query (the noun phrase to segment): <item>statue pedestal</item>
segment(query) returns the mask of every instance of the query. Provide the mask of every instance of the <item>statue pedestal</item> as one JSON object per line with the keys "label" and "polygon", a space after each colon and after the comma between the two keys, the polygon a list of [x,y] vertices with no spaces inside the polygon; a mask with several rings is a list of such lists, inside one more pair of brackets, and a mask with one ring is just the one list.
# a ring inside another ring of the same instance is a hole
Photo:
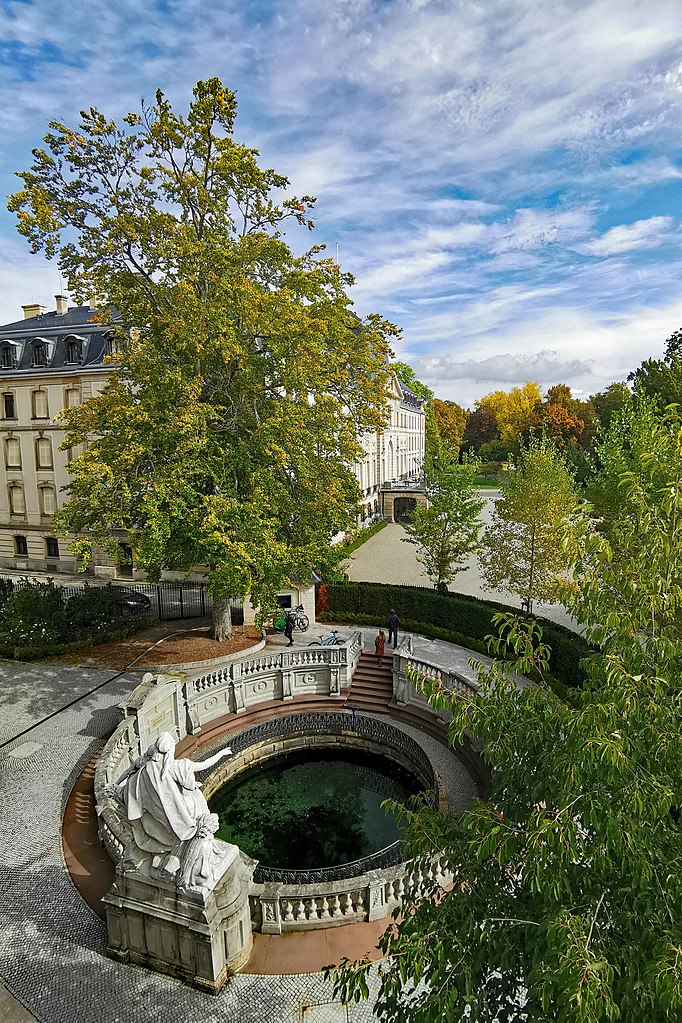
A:
{"label": "statue pedestal", "polygon": [[252,936],[249,902],[249,890],[256,863],[235,847],[225,846],[225,867],[211,888],[194,891],[177,890],[174,878],[152,877],[148,867],[120,873],[111,889],[104,897],[109,942],[107,951],[113,957],[125,962],[133,962],[181,979],[207,992],[218,993],[228,977],[245,965],[251,952]]}

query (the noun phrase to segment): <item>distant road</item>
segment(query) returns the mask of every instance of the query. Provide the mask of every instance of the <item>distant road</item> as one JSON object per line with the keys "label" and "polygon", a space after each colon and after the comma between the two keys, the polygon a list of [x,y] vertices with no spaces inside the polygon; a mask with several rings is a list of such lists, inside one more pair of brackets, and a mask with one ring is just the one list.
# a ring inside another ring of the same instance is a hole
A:
{"label": "distant road", "polygon": [[[351,581],[355,581],[424,586],[432,585],[416,558],[416,546],[403,541],[407,535],[405,530],[400,524],[391,523],[372,536],[351,555],[345,569]],[[466,570],[459,573],[449,587],[451,591],[503,602],[515,607],[520,607],[519,597],[500,589],[492,590],[484,588],[476,556],[472,555],[468,560]],[[542,604],[536,604],[535,610],[541,616],[570,628],[576,628],[576,622],[561,605]],[[500,495],[500,490],[485,490],[480,493],[487,501],[481,513],[481,519],[487,526],[490,522],[493,503]]]}

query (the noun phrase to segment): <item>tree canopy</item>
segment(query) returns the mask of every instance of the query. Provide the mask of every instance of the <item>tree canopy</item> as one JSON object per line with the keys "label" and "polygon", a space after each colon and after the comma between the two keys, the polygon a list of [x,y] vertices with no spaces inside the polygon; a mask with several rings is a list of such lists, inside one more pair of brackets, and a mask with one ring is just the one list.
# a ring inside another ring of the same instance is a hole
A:
{"label": "tree canopy", "polygon": [[490,526],[486,529],[479,558],[483,577],[488,586],[505,588],[518,595],[528,610],[532,610],[535,600],[556,600],[558,587],[571,567],[561,547],[560,538],[565,522],[575,508],[577,497],[572,474],[552,443],[544,437],[531,437],[528,446],[521,448],[520,453],[501,485],[502,495],[495,505]]}
{"label": "tree canopy", "polygon": [[[599,531],[588,506],[567,524],[562,540],[576,567],[563,598],[600,649],[584,663],[586,678],[581,688],[561,698],[553,691],[545,674],[546,653],[537,624],[502,615],[498,654],[511,650],[511,663],[480,667],[481,696],[469,702],[424,681],[435,708],[452,716],[451,741],[476,737],[493,772],[491,799],[475,801],[465,812],[447,816],[422,806],[404,811],[408,826],[402,840],[421,863],[442,852],[455,881],[445,893],[435,882],[427,898],[407,894],[401,914],[385,934],[381,946],[390,956],[380,970],[377,1012],[390,1023],[424,1023],[468,1019],[485,1023],[614,1023],[618,1020],[672,1023],[682,1017],[682,843],[679,832],[682,785],[679,613],[682,603],[682,529],[682,419],[677,409],[652,419],[646,456],[617,474],[623,501],[608,536]],[[347,966],[338,979],[343,994],[357,994],[367,961]],[[533,674],[537,684],[519,688],[506,667]]]}
{"label": "tree canopy", "polygon": [[436,588],[446,587],[458,574],[466,569],[465,561],[476,548],[482,526],[479,516],[486,501],[479,498],[474,484],[480,466],[475,459],[458,462],[457,458],[442,454],[433,459],[427,459],[425,463],[425,483],[430,507],[414,509],[405,528],[408,535],[405,541],[416,545],[418,549],[417,559],[424,567],[424,571]]}
{"label": "tree canopy", "polygon": [[8,203],[32,249],[57,258],[74,297],[98,299],[103,321],[120,314],[111,378],[103,394],[64,412],[65,446],[88,445],[70,465],[69,501],[57,517],[59,527],[76,535],[72,548],[85,561],[97,546],[116,553],[118,538],[126,536],[137,565],[154,577],[164,568],[187,570],[197,564],[211,567],[210,582],[216,597],[252,595],[256,602],[267,601],[287,579],[307,577],[330,556],[329,537],[349,524],[358,493],[351,466],[358,456],[361,433],[384,425],[389,341],[397,329],[374,314],[362,321],[352,312],[347,290],[353,279],[316,248],[295,256],[280,234],[285,222],[312,229],[312,196],[285,197],[287,178],[258,164],[257,152],[234,140],[235,96],[216,79],[197,83],[186,116],[175,112],[160,91],[154,104],[115,123],[93,108],[83,111],[77,128],[53,121],[30,171],[20,173],[24,186]]}

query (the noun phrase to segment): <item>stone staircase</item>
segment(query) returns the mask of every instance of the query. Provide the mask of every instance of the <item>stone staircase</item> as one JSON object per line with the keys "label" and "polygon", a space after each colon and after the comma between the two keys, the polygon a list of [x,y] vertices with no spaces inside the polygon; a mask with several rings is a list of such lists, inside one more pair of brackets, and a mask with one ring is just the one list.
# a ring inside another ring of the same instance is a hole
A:
{"label": "stone staircase", "polygon": [[392,711],[389,705],[393,698],[393,691],[391,661],[391,655],[384,657],[382,667],[378,667],[375,654],[365,650],[361,652],[360,659],[353,675],[345,706],[370,713],[388,714]]}

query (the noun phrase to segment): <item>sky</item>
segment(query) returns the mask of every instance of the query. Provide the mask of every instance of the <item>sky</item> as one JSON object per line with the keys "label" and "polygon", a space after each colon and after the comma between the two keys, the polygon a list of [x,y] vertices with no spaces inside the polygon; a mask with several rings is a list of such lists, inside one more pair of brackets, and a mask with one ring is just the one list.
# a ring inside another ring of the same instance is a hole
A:
{"label": "sky", "polygon": [[[217,76],[238,94],[236,139],[261,151],[261,163],[289,176],[291,193],[316,195],[315,232],[289,239],[294,248],[321,243],[357,281],[350,293],[359,316],[376,311],[402,328],[394,351],[438,397],[470,407],[485,394],[535,380],[544,390],[561,381],[582,398],[626,377],[645,358],[662,356],[666,338],[682,325],[682,0],[211,0],[0,0],[0,190],[6,196],[21,186],[14,172],[27,169],[51,118],[76,124],[80,108],[94,106],[116,119],[162,90],[178,109],[186,110],[196,80]],[[21,319],[21,304],[37,301],[51,309],[61,288],[57,265],[30,254],[3,202],[0,206],[0,321]]]}

